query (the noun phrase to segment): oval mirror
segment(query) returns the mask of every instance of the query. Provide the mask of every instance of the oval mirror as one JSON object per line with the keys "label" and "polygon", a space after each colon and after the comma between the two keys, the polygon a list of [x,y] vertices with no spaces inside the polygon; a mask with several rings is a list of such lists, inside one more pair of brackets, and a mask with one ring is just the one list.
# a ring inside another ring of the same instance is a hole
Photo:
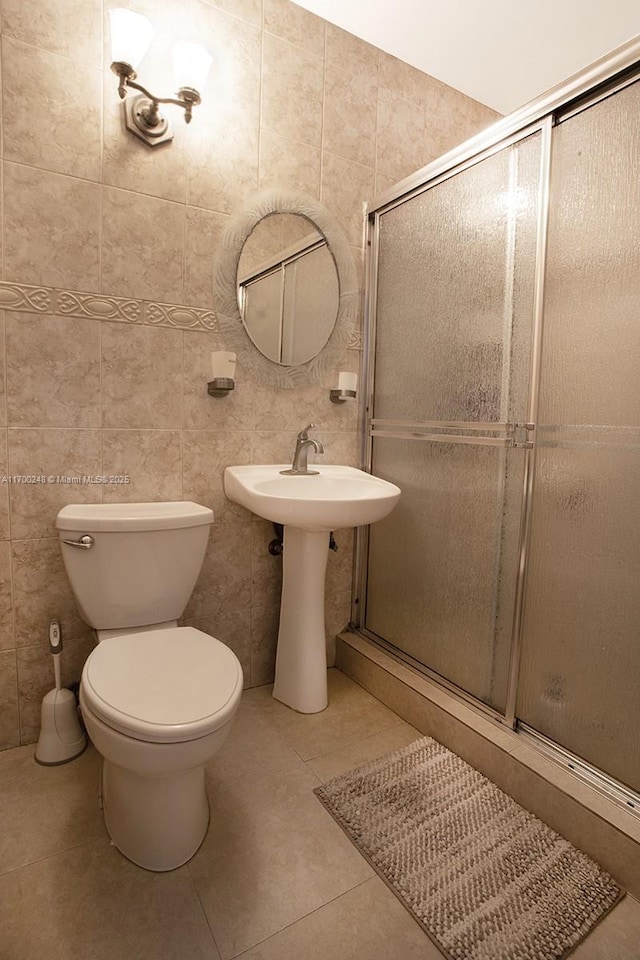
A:
{"label": "oval mirror", "polygon": [[287,388],[318,380],[327,370],[336,368],[353,335],[359,304],[357,277],[348,242],[340,228],[326,208],[306,195],[286,190],[270,190],[257,194],[248,206],[230,220],[220,239],[214,278],[214,299],[219,326],[226,349],[236,352],[240,362],[261,382]]}
{"label": "oval mirror", "polygon": [[288,366],[301,364],[314,358],[326,344],[334,327],[339,305],[339,286],[337,269],[324,237],[307,218],[299,214],[275,213],[259,221],[245,242],[239,259],[237,279],[238,305],[246,333],[263,355],[274,362]]}

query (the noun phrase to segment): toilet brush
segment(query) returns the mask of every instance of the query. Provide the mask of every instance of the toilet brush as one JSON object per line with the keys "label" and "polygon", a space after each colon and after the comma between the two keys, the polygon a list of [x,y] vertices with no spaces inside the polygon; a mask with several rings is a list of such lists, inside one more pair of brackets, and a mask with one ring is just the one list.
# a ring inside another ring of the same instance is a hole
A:
{"label": "toilet brush", "polygon": [[62,636],[59,622],[52,619],[49,629],[49,644],[53,659],[55,686],[43,699],[41,711],[41,729],[34,760],[43,765],[56,765],[65,763],[77,757],[86,747],[86,738],[79,721],[75,697],[72,691],[61,686],[61,671],[60,660],[62,649]]}

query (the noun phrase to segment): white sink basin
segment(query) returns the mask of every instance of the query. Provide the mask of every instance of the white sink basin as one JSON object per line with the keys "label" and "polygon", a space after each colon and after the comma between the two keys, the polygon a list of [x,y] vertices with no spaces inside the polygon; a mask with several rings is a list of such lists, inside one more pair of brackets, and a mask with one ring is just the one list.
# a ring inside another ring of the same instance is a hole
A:
{"label": "white sink basin", "polygon": [[273,697],[301,713],[317,713],[327,706],[327,675],[324,609],[324,590],[330,531],[338,528],[367,525],[388,516],[400,497],[401,490],[393,484],[351,467],[319,464],[312,467],[320,472],[315,475],[282,475],[280,471],[290,469],[288,464],[226,467],[224,475],[224,489],[227,497],[265,519],[284,525],[283,580]]}
{"label": "white sink basin", "polygon": [[317,475],[283,476],[279,471],[289,469],[289,464],[273,465],[251,465],[226,467],[224,475],[224,488],[226,496],[261,517],[278,523],[312,531],[330,531],[343,527],[362,526],[378,521],[389,514],[400,497],[401,490],[393,484],[352,467],[334,465],[314,464],[313,468],[319,471]]}

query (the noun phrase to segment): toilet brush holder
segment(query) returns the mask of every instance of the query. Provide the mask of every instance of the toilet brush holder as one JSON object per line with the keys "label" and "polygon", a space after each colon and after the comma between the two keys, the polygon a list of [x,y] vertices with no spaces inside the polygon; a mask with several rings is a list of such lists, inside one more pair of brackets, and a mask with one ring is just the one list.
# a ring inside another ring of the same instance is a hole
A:
{"label": "toilet brush holder", "polygon": [[61,687],[60,678],[60,656],[62,648],[62,639],[58,622],[53,620],[50,626],[50,646],[54,664],[55,688],[44,696],[41,711],[41,726],[39,738],[35,753],[35,761],[43,765],[59,765],[70,761],[82,753],[87,744],[86,737],[80,723],[75,696],[71,690]]}

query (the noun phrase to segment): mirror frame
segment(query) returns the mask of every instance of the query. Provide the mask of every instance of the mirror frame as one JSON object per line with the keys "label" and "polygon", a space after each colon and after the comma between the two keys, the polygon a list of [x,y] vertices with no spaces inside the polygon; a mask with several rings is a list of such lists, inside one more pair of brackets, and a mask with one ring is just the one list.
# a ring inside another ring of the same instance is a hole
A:
{"label": "mirror frame", "polygon": [[[230,219],[220,238],[213,287],[216,313],[225,348],[236,353],[239,361],[261,383],[287,389],[317,381],[328,371],[337,367],[347,348],[358,318],[359,293],[356,269],[347,239],[333,217],[323,205],[303,193],[282,189],[272,189],[256,194],[248,205]],[[260,221],[271,214],[298,214],[309,220],[323,235],[336,266],[339,288],[338,309],[333,329],[326,343],[315,357],[299,365],[285,366],[268,359],[254,345],[244,327],[237,299],[237,278],[238,266],[244,243]]]}

